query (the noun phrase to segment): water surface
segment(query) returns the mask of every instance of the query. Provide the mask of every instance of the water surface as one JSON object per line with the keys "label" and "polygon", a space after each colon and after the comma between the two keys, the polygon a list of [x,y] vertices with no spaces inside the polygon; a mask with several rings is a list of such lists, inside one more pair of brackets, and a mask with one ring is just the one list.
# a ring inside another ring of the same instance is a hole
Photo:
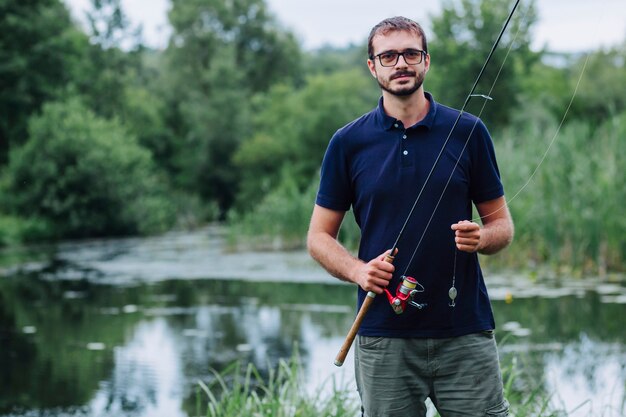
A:
{"label": "water surface", "polygon": [[[109,240],[66,243],[47,251],[38,261],[3,270],[0,282],[0,416],[83,416],[184,417],[194,415],[198,379],[210,383],[214,378],[213,370],[221,371],[237,360],[254,363],[264,375],[282,358],[289,358],[297,348],[311,393],[330,388],[332,380],[354,391],[351,354],[342,369],[331,364],[353,319],[354,288],[329,277],[302,252],[262,252],[232,253],[225,250],[219,227],[192,233],[173,233],[158,238]],[[588,280],[530,281],[519,276],[488,274],[488,284],[495,311],[503,367],[514,363],[521,375],[515,384],[526,384],[551,394],[553,404],[571,412],[571,417],[594,416],[615,417],[624,415],[626,368],[626,289],[620,285]]]}

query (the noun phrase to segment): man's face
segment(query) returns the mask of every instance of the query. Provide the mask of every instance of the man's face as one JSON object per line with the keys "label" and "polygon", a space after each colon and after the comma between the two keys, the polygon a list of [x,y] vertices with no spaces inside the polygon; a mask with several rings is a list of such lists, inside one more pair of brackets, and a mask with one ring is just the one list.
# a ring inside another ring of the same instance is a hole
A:
{"label": "man's face", "polygon": [[[419,64],[408,65],[403,56],[399,56],[395,65],[388,67],[382,66],[378,57],[368,60],[368,66],[372,74],[377,80],[380,87],[384,90],[393,95],[400,96],[408,96],[419,90],[423,83],[425,75],[429,68],[430,58],[427,54]],[[422,50],[422,43],[420,38],[415,33],[407,31],[393,31],[383,35],[377,35],[373,38],[372,43],[375,56],[384,52],[403,52],[409,50]]]}

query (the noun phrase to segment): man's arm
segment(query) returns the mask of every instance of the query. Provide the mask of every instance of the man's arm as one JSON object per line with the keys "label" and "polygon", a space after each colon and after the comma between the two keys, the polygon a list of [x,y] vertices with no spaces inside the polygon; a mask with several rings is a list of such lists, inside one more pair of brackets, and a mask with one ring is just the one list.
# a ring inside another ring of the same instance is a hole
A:
{"label": "man's arm", "polygon": [[357,284],[364,290],[381,294],[383,289],[390,283],[394,269],[394,265],[384,261],[385,253],[366,263],[350,254],[337,240],[337,235],[346,212],[331,210],[315,204],[307,237],[307,245],[310,255],[332,275],[342,280]]}
{"label": "man's arm", "polygon": [[477,204],[476,206],[483,225],[482,229],[477,223],[464,220],[452,225],[452,230],[455,230],[455,239],[458,249],[467,252],[478,252],[484,254],[494,254],[503,249],[512,242],[514,234],[514,228],[510,213],[504,196],[496,199]]}

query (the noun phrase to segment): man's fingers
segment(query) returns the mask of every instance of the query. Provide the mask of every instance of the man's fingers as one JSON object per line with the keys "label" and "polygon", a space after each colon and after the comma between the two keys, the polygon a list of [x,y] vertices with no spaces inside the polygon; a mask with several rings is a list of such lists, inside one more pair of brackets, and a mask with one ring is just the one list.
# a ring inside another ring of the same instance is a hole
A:
{"label": "man's fingers", "polygon": [[395,266],[392,264],[388,262],[382,261],[377,261],[371,265],[378,270],[389,273],[393,273],[395,270]]}
{"label": "man's fingers", "polygon": [[480,227],[477,223],[466,221],[462,221],[451,225],[451,229],[457,231],[471,231],[479,229]]}
{"label": "man's fingers", "polygon": [[380,294],[383,293],[383,289],[387,287],[389,283],[389,280],[375,277],[373,277],[368,280],[366,284],[363,288],[366,291],[372,291],[376,293],[376,294]]}
{"label": "man's fingers", "polygon": [[454,241],[458,244],[476,244],[479,240],[479,236],[456,236]]}
{"label": "man's fingers", "polygon": [[393,255],[390,255],[391,250],[387,250],[380,255],[379,255],[378,259],[384,261],[385,261],[386,257],[389,256],[393,256],[397,255],[398,251],[398,249],[396,248]]}
{"label": "man's fingers", "polygon": [[457,249],[463,252],[472,253],[476,252],[477,248],[477,246],[475,245],[461,245],[457,244]]}

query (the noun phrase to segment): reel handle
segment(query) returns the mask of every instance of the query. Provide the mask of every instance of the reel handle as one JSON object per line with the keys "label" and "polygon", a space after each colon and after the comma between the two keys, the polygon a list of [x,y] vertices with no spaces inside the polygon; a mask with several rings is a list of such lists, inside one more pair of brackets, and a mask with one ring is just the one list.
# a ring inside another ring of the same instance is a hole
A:
{"label": "reel handle", "polygon": [[[335,359],[334,364],[338,367],[342,366],[349,351],[357,334],[361,324],[366,314],[373,303],[376,293],[369,291],[362,304],[341,348]],[[393,263],[395,257],[388,254],[385,257],[385,261],[389,263]]]}

